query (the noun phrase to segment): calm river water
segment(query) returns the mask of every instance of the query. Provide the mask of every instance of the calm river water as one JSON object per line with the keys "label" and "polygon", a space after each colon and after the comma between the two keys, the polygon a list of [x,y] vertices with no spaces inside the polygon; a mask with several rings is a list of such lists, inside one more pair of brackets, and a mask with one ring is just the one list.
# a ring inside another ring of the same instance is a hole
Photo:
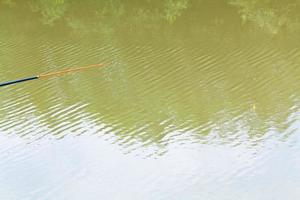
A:
{"label": "calm river water", "polygon": [[132,0],[124,2],[119,0],[101,1],[37,0],[33,1],[1,0],[0,8],[0,82],[16,79],[67,68],[98,63],[109,63],[104,67],[44,80],[39,80],[0,88],[0,200],[97,200],[102,199],[133,200],[297,200],[300,196],[300,28],[300,1],[240,0],[154,0],[144,1]]}

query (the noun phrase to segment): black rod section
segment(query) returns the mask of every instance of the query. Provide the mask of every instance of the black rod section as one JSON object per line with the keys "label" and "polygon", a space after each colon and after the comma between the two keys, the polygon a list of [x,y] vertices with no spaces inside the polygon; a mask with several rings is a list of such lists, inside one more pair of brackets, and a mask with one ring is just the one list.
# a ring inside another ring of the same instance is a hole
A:
{"label": "black rod section", "polygon": [[35,77],[31,77],[17,80],[7,82],[1,83],[0,82],[0,87],[6,86],[18,83],[23,82],[34,80],[40,78],[37,76],[33,76]]}

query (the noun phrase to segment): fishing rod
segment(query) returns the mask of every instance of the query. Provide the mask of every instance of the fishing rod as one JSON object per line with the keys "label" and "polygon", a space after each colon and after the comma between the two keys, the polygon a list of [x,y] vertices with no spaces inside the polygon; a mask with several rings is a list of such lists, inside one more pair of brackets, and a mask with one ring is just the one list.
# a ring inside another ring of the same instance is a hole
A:
{"label": "fishing rod", "polygon": [[0,87],[2,87],[19,83],[24,82],[30,81],[38,79],[46,79],[48,78],[60,76],[69,73],[77,72],[81,71],[96,67],[101,67],[105,65],[103,64],[92,64],[94,65],[90,65],[82,67],[70,68],[63,70],[52,72],[39,74],[39,75],[34,76],[21,79],[10,81],[2,83],[0,83]]}

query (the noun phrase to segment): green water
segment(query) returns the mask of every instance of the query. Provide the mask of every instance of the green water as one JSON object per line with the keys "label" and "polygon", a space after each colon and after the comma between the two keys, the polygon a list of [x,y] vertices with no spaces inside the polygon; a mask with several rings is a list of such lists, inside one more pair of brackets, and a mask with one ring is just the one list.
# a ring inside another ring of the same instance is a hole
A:
{"label": "green water", "polygon": [[104,199],[219,200],[243,199],[248,200],[296,200],[300,195],[300,137],[299,133],[300,117],[300,76],[299,59],[300,25],[300,1],[250,0],[171,0],[125,1],[114,0],[102,1],[34,0],[27,1],[1,0],[0,8],[0,82],[7,81],[53,71],[99,63],[109,63],[104,67],[44,80],[38,80],[0,88],[0,199],[11,200],[65,199],[92,200]]}

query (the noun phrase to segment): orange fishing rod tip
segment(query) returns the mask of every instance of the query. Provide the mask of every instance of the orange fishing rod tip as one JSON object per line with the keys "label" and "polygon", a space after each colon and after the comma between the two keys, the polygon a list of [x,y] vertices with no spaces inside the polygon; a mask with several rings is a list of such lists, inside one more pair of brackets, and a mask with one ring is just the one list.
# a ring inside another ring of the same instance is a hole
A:
{"label": "orange fishing rod tip", "polygon": [[53,77],[57,76],[61,76],[68,73],[76,72],[88,69],[93,67],[97,67],[104,66],[103,62],[98,64],[89,65],[81,67],[77,67],[69,68],[53,72],[45,73],[43,73],[37,76],[37,77],[42,78]]}

